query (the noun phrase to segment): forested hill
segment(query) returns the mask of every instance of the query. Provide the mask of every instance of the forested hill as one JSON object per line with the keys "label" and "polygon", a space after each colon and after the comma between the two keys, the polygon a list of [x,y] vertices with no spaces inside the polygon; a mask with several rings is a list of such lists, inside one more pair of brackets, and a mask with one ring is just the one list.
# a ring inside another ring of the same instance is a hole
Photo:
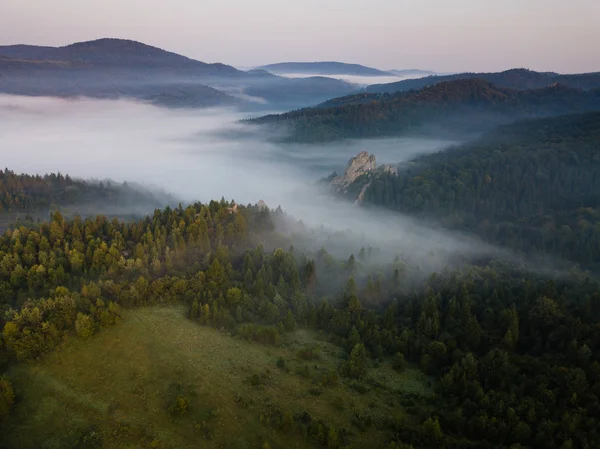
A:
{"label": "forested hill", "polygon": [[345,138],[380,137],[411,133],[415,134],[427,132],[434,125],[449,132],[466,132],[481,131],[517,118],[565,114],[600,109],[600,89],[586,91],[568,88],[561,85],[555,85],[540,89],[522,91],[497,87],[486,81],[475,79],[468,79],[441,83],[421,90],[392,94],[361,94],[327,102],[328,107],[307,108],[283,114],[266,116],[250,120],[247,123],[268,125],[274,128],[285,128],[289,133],[288,140],[299,142],[328,141]]}
{"label": "forested hill", "polygon": [[94,182],[74,179],[67,175],[57,174],[36,175],[18,174],[8,169],[0,170],[0,224],[8,218],[20,214],[35,217],[47,217],[51,207],[57,207],[65,211],[87,215],[96,215],[100,213],[113,214],[119,216],[144,215],[156,209],[177,203],[175,198],[163,192],[152,192],[144,188],[126,183],[120,184],[108,181],[100,182]]}
{"label": "forested hill", "polygon": [[[477,234],[494,243],[527,252],[541,251],[600,270],[600,111],[586,114],[531,120],[504,127],[475,143],[457,147],[441,153],[424,156],[407,165],[398,175],[381,172],[374,176],[364,195],[364,203],[387,207],[410,215],[438,221],[447,227]],[[357,183],[366,183],[364,177]]]}
{"label": "forested hill", "polygon": [[332,61],[330,62],[288,62],[271,64],[259,67],[256,69],[265,70],[272,73],[285,74],[305,74],[328,75],[341,75],[378,76],[393,76],[395,73],[388,72],[358,64],[352,64]]}
{"label": "forested hill", "polygon": [[61,47],[48,47],[24,45],[0,46],[0,92],[19,95],[38,95],[63,97],[82,96],[97,98],[135,98],[170,107],[203,107],[235,105],[253,110],[260,107],[240,93],[259,97],[283,110],[317,104],[329,98],[356,92],[358,87],[345,81],[315,77],[292,79],[276,76],[260,70],[245,72],[223,63],[206,63],[136,41],[110,38],[104,38],[86,42],[80,42]]}
{"label": "forested hill", "polygon": [[183,70],[200,75],[248,77],[246,73],[228,65],[217,63],[206,63],[136,41],[130,40],[110,38],[103,38],[91,41],[79,42],[66,46],[58,47],[23,45],[0,46],[0,55],[24,63],[28,62],[34,64],[42,61],[56,63],[61,67],[72,65],[81,68],[100,69],[114,67],[132,69],[161,69],[168,70],[174,73]]}
{"label": "forested hill", "polygon": [[475,78],[488,81],[498,86],[516,89],[532,89],[545,87],[555,83],[559,83],[572,88],[589,89],[600,88],[600,72],[566,75],[550,72],[538,72],[525,69],[513,69],[502,72],[482,73],[462,73],[447,75],[437,75],[414,79],[409,79],[391,83],[370,85],[366,90],[370,93],[390,93],[418,89],[453,80]]}

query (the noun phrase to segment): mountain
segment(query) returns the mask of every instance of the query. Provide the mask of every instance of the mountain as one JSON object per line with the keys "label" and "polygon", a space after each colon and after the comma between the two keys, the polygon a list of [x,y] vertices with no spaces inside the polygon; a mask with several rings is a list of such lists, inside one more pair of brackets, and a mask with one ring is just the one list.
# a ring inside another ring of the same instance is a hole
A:
{"label": "mountain", "polygon": [[218,63],[210,64],[199,61],[171,52],[135,41],[111,38],[103,38],[98,40],[76,43],[61,47],[50,47],[23,45],[0,46],[0,55],[25,62],[34,61],[60,61],[74,63],[84,66],[109,68],[148,69],[163,69],[187,72],[202,75],[243,77],[246,73],[231,66]]}
{"label": "mountain", "polygon": [[401,77],[408,77],[406,76],[414,77],[418,76],[419,77],[431,76],[436,74],[435,72],[426,70],[414,69],[404,69],[400,70],[390,70],[387,72]]}
{"label": "mountain", "polygon": [[478,79],[467,79],[445,82],[416,91],[400,92],[393,94],[359,94],[325,102],[326,107],[307,108],[283,114],[275,114],[248,120],[252,124],[261,124],[288,131],[290,141],[303,142],[329,141],[338,139],[392,136],[404,134],[430,134],[434,128],[441,134],[460,136],[466,133],[480,132],[519,118],[548,116],[595,110],[600,109],[600,89],[585,91],[566,87],[558,84],[540,89],[519,90],[497,87],[486,81]]}
{"label": "mountain", "polygon": [[370,103],[374,101],[380,100],[383,96],[389,94],[367,93],[363,92],[359,92],[348,95],[340,97],[333,98],[319,104],[314,107],[319,108],[331,108],[343,106],[348,105],[352,105]]}
{"label": "mountain", "polygon": [[357,64],[351,64],[339,62],[284,62],[257,67],[258,70],[265,70],[272,73],[281,74],[304,74],[327,75],[345,75],[368,76],[387,76],[394,75],[394,73],[381,70]]}
{"label": "mountain", "polygon": [[63,96],[85,96],[105,98],[113,98],[124,96],[157,102],[166,101],[166,105],[178,105],[173,100],[179,97],[182,101],[181,106],[204,106],[227,105],[235,103],[234,98],[204,84],[215,78],[238,79],[249,77],[246,73],[224,64],[208,64],[135,41],[107,38],[60,47],[48,47],[24,45],[0,46],[0,92],[13,94]]}
{"label": "mountain", "polygon": [[[346,95],[357,91],[356,86],[341,80],[325,80],[320,77],[310,77],[303,80],[294,80],[274,75],[263,70],[245,72],[228,65],[217,63],[209,64],[135,41],[105,38],[61,47],[48,47],[24,45],[0,46],[0,92],[9,94],[64,97],[79,96],[106,98],[131,97],[170,107],[202,107],[234,104],[243,107],[254,109],[261,103],[269,103],[269,109],[277,108],[282,110],[310,106],[330,98]],[[260,102],[250,101],[243,94],[262,97]],[[243,95],[231,96],[227,91],[234,91]]]}
{"label": "mountain", "polygon": [[367,87],[366,91],[372,93],[389,93],[419,89],[447,81],[463,79],[476,78],[488,81],[500,87],[506,87],[514,89],[532,89],[544,87],[555,83],[559,83],[569,87],[583,89],[600,88],[600,72],[570,75],[563,75],[552,72],[537,72],[525,69],[512,69],[507,71],[492,73],[462,73],[447,75],[428,76],[423,78],[404,80],[392,83],[371,85]]}
{"label": "mountain", "polygon": [[279,76],[277,75],[262,69],[251,69],[246,71],[246,73],[254,75],[259,75],[265,77],[269,77],[274,78]]}

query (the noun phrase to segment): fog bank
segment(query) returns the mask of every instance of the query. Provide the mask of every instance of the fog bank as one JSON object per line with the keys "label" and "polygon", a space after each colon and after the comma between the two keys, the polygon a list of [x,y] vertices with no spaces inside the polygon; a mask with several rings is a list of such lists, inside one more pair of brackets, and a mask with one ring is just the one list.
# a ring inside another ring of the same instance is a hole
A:
{"label": "fog bank", "polygon": [[431,269],[440,269],[452,260],[453,254],[502,255],[500,251],[475,239],[428,227],[395,213],[368,211],[322,194],[315,182],[333,171],[343,172],[349,158],[363,149],[375,154],[379,163],[398,163],[422,154],[441,150],[454,143],[436,139],[384,139],[353,141],[324,145],[288,145],[269,143],[261,128],[235,123],[244,116],[234,109],[173,110],[125,100],[58,99],[0,96],[0,152],[5,166],[14,171],[35,174],[58,172],[76,177],[135,182],[164,189],[185,201],[207,201],[223,197],[245,204],[264,200],[272,209],[280,205],[288,214],[312,227],[322,227],[330,231],[350,230],[355,236],[362,236],[360,244],[383,248],[386,258],[402,252],[427,262]]}
{"label": "fog bank", "polygon": [[387,76],[367,76],[343,74],[329,74],[307,73],[282,73],[272,72],[279,75],[290,78],[301,78],[317,76],[322,76],[337,79],[362,86],[366,86],[376,84],[384,84],[397,82],[409,79],[420,78],[424,75],[419,74],[400,76],[389,75]]}
{"label": "fog bank", "polygon": [[110,178],[116,181],[133,181],[149,185],[157,185],[188,201],[199,200],[206,201],[223,196],[244,203],[264,200],[272,204],[285,206],[291,204],[285,193],[310,184],[335,170],[343,170],[349,158],[363,149],[376,154],[380,163],[401,162],[422,153],[437,151],[453,143],[434,139],[381,139],[326,145],[280,145],[268,142],[260,128],[235,123],[246,115],[234,109],[167,109],[127,100],[69,99],[41,97],[0,96],[0,150],[5,166],[15,171],[36,174],[59,172],[82,178]]}

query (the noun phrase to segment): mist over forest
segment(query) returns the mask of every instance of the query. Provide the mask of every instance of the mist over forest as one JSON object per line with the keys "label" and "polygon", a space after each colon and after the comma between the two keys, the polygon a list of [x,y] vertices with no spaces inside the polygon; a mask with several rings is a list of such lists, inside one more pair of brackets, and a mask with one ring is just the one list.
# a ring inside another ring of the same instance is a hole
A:
{"label": "mist over forest", "polygon": [[[320,244],[326,246],[335,231],[351,231],[362,243],[355,242],[341,251],[338,243],[336,253],[341,257],[348,257],[363,246],[386,248],[385,255],[390,262],[399,253],[410,252],[415,257],[424,257],[434,251],[449,255],[456,251],[486,253],[484,244],[424,227],[381,210],[377,219],[348,202],[338,200],[317,182],[333,172],[343,172],[350,158],[364,149],[378,155],[378,162],[398,164],[421,155],[441,151],[457,142],[431,138],[403,138],[355,140],[329,145],[286,145],[269,142],[268,136],[237,122],[244,114],[234,109],[174,110],[127,100],[62,99],[3,96],[0,100],[0,130],[7,145],[15,150],[5,157],[5,165],[20,173],[65,173],[83,179],[134,182],[146,187],[164,190],[182,202],[207,201],[223,197],[241,204],[255,203],[260,199],[273,208],[280,207],[295,220],[314,228],[321,228],[325,235]],[[443,268],[445,262],[435,261],[435,269]]]}
{"label": "mist over forest", "polygon": [[223,196],[243,203],[254,202],[261,198],[274,207],[291,205],[289,193],[298,188],[311,186],[334,171],[343,171],[350,157],[365,149],[375,154],[381,163],[400,163],[420,155],[442,150],[456,142],[436,139],[412,138],[353,140],[337,145],[280,145],[269,142],[268,136],[256,132],[248,126],[236,122],[247,115],[234,109],[188,110],[173,110],[127,100],[59,99],[47,97],[0,96],[0,128],[5,144],[14,150],[5,155],[5,165],[17,171],[27,173],[42,173],[60,172],[83,178],[133,181],[166,189],[186,201],[200,200],[204,201]]}

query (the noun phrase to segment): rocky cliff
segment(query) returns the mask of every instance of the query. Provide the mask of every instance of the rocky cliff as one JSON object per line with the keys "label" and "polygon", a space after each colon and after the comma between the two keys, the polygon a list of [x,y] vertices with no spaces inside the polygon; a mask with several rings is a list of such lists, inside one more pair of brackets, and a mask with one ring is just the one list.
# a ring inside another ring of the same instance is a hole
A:
{"label": "rocky cliff", "polygon": [[330,185],[338,187],[338,190],[342,190],[351,184],[362,175],[372,172],[377,169],[376,161],[376,157],[363,150],[356,156],[351,158],[348,163],[346,170],[342,176],[336,176],[331,179]]}
{"label": "rocky cliff", "polygon": [[[397,170],[395,167],[388,165],[377,167],[376,159],[375,155],[371,155],[366,151],[362,151],[356,156],[350,159],[343,175],[334,174],[328,178],[330,187],[340,194],[352,196],[356,203],[361,203],[364,197],[365,191],[369,186],[373,175],[379,172],[389,172],[397,175]],[[361,182],[356,182],[360,179]]]}

